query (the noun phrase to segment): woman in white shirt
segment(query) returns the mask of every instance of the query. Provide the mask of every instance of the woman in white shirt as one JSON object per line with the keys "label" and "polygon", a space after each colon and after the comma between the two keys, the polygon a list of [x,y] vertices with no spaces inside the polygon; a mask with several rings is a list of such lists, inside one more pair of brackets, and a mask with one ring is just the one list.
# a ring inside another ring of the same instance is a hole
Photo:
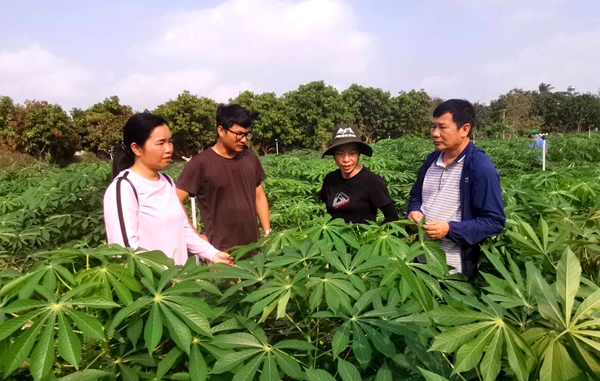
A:
{"label": "woman in white shirt", "polygon": [[188,257],[188,251],[216,263],[233,264],[233,258],[226,253],[218,250],[209,243],[200,238],[192,227],[177,197],[174,182],[170,177],[159,172],[170,164],[173,148],[172,138],[167,122],[163,117],[147,113],[133,115],[126,123],[123,133],[123,141],[115,151],[113,162],[113,181],[107,189],[104,196],[104,216],[108,243],[116,243],[125,247],[140,248],[148,250],[160,250],[173,259],[176,265],[183,265]]}

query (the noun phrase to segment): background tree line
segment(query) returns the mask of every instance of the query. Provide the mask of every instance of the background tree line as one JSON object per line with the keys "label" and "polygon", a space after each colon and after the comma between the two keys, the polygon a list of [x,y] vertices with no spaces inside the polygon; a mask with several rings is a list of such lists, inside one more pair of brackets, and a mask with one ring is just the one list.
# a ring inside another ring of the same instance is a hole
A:
{"label": "background tree line", "polygon": [[[274,93],[256,93],[246,90],[229,102],[239,104],[261,114],[253,129],[252,148],[263,155],[273,151],[277,138],[281,148],[301,148],[322,149],[330,138],[330,130],[342,121],[358,124],[367,140],[371,142],[390,137],[394,138],[404,135],[424,136],[428,134],[432,110],[443,100],[431,96],[423,90],[403,91],[396,95],[378,88],[353,85],[341,92],[321,80],[302,85],[297,89],[279,96]],[[102,157],[108,156],[112,147],[121,140],[122,126],[134,112],[131,106],[121,104],[118,96],[113,96],[84,110],[75,108],[67,112],[59,106],[43,101],[27,101],[22,105],[5,96],[0,98],[0,147],[29,154],[40,159],[59,161],[71,158],[76,150],[82,149]],[[579,132],[600,127],[600,94],[552,92],[552,85],[542,83],[537,91],[514,89],[487,104],[475,103],[479,119],[474,131],[476,137],[505,138],[526,135],[530,129],[537,128],[549,132]],[[176,157],[193,155],[216,140],[215,116],[218,103],[212,99],[185,92],[150,111],[163,115],[169,120],[176,149]]]}

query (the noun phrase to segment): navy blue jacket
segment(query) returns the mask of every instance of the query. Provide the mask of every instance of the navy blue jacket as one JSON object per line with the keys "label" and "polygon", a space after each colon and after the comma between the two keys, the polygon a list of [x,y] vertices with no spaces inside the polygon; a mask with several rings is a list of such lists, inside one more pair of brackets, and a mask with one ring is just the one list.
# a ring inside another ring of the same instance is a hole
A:
{"label": "navy blue jacket", "polygon": [[[480,245],[485,239],[498,235],[504,228],[506,219],[499,175],[492,162],[484,151],[469,143],[461,155],[466,155],[460,181],[460,201],[462,222],[449,221],[449,231],[447,238],[461,245],[462,268],[465,275],[469,277],[476,275],[480,251]],[[417,180],[410,191],[408,213],[415,211],[421,211],[423,182],[428,168],[437,160],[441,153],[439,150],[429,154],[419,171]]]}

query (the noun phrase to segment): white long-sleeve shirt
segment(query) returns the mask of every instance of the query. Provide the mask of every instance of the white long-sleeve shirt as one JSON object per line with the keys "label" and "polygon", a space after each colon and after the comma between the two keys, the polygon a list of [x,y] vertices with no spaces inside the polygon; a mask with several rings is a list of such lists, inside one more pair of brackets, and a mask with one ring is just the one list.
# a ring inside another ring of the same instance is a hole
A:
{"label": "white long-sleeve shirt", "polygon": [[[104,197],[104,219],[106,227],[107,239],[108,244],[115,243],[126,247],[125,240],[128,240],[129,247],[150,250],[160,250],[173,259],[176,265],[184,265],[188,258],[188,251],[211,261],[219,251],[210,244],[199,237],[191,227],[178,199],[175,186],[161,173],[158,181],[149,180],[129,170],[125,170],[116,177],[106,190]],[[118,211],[117,182],[124,174],[135,187],[135,193],[132,185],[125,180],[120,181],[120,194],[124,227],[125,233],[122,229]]]}

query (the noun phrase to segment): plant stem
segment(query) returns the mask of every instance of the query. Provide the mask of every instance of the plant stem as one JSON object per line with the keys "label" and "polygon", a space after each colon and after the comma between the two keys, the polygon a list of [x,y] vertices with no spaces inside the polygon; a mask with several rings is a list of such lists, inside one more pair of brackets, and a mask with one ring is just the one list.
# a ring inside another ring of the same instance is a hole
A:
{"label": "plant stem", "polygon": [[103,355],[105,354],[105,352],[103,349],[86,367],[85,370],[86,370],[97,360]]}
{"label": "plant stem", "polygon": [[[448,363],[452,369],[455,369],[454,365],[450,362],[445,353],[441,352],[441,353],[443,357]],[[460,372],[455,373],[464,381],[468,381],[460,374]]]}
{"label": "plant stem", "polygon": [[59,274],[55,273],[55,274],[57,277],[61,282],[66,287],[70,290],[72,290],[72,288],[61,278]]}
{"label": "plant stem", "polygon": [[318,350],[319,340],[319,331],[320,325],[319,327],[320,319],[317,319],[316,330],[315,348],[315,352],[313,364],[313,368],[317,369],[316,368],[316,363]]}
{"label": "plant stem", "polygon": [[302,336],[306,336],[306,334],[304,332],[294,320],[286,313],[285,315],[290,322],[304,335]]}

